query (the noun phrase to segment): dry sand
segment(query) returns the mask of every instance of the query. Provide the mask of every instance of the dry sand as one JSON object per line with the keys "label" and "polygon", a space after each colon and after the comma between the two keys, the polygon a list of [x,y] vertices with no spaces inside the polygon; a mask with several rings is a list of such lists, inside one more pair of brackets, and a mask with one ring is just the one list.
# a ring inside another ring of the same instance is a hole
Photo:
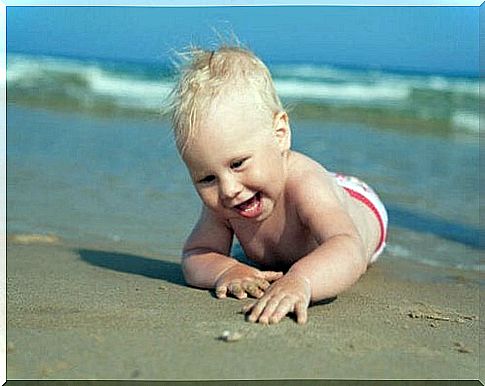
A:
{"label": "dry sand", "polygon": [[[239,379],[324,378],[479,379],[479,319],[479,274],[427,267],[384,257],[350,290],[331,302],[310,307],[308,324],[301,326],[288,317],[278,325],[266,326],[248,323],[239,311],[245,302],[234,299],[218,300],[209,292],[185,286],[177,258],[137,252],[118,246],[115,252],[112,247],[66,245],[56,238],[49,241],[35,238],[28,240],[10,239],[7,248],[7,379],[45,378],[66,379]],[[226,331],[239,334],[239,339],[230,343],[218,339]]]}

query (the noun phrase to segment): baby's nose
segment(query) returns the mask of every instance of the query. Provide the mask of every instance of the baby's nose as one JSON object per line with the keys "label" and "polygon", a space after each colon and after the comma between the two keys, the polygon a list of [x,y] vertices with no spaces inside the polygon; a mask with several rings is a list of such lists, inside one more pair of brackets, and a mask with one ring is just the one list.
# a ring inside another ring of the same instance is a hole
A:
{"label": "baby's nose", "polygon": [[220,194],[222,199],[231,199],[235,197],[241,192],[242,188],[242,186],[237,179],[231,176],[220,181]]}

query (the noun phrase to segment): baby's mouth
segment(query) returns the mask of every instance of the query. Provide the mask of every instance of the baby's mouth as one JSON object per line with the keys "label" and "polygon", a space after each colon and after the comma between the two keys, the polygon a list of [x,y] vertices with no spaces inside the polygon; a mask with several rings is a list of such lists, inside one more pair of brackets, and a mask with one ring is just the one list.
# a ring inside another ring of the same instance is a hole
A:
{"label": "baby's mouth", "polygon": [[238,213],[242,216],[246,218],[254,218],[259,216],[262,212],[262,208],[261,193],[257,192],[254,196],[242,203],[234,207]]}

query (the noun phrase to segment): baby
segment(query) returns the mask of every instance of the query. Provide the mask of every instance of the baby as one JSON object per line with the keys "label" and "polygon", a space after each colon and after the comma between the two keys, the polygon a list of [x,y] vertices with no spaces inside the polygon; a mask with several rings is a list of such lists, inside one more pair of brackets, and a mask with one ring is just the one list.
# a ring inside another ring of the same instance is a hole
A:
{"label": "baby", "polygon": [[[306,323],[309,303],[336,296],[355,283],[382,251],[385,245],[387,218],[385,208],[374,191],[359,179],[329,172],[317,162],[302,154],[291,150],[291,134],[289,118],[276,94],[271,76],[265,65],[250,51],[237,47],[221,47],[215,51],[193,50],[172,94],[172,122],[176,144],[203,204],[199,219],[183,248],[182,270],[187,283],[198,288],[214,289],[218,299],[231,295],[241,300],[251,295],[255,299],[243,308],[249,321],[265,324],[278,322],[289,313],[294,313],[298,323]],[[246,255],[258,268],[244,264],[229,256],[235,235]]]}

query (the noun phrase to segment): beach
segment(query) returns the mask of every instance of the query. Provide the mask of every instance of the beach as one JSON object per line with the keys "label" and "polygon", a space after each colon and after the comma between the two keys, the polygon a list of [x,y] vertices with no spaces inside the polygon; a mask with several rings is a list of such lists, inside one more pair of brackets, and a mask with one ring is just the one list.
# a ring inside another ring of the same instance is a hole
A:
{"label": "beach", "polygon": [[[341,379],[477,379],[479,375],[479,286],[477,274],[450,269],[438,269],[382,257],[355,286],[329,303],[313,305],[309,310],[308,324],[301,326],[288,317],[276,325],[265,326],[246,322],[239,309],[247,302],[234,299],[218,300],[211,292],[188,287],[184,284],[178,259],[141,251],[106,246],[68,245],[57,239],[11,237],[8,243],[7,296],[7,363],[8,379],[149,379],[167,380],[224,379],[290,379],[294,378]],[[239,340],[229,342],[219,339],[225,331],[240,334]]]}
{"label": "beach", "polygon": [[[293,149],[310,156],[330,170],[360,177],[379,193],[389,213],[389,234],[384,254],[353,287],[332,300],[312,305],[304,327],[288,316],[278,325],[264,326],[247,322],[240,310],[247,301],[216,299],[212,292],[189,287],[184,282],[180,266],[181,248],[200,212],[200,202],[172,140],[168,121],[160,117],[159,77],[140,65],[112,64],[10,55],[7,119],[7,379],[155,379],[160,380],[255,379],[479,379],[481,324],[480,292],[485,283],[480,274],[483,240],[480,236],[479,205],[478,81],[472,78],[384,73],[314,66],[288,66],[277,69],[275,79],[290,107]],[[245,259],[237,244],[232,250],[235,258]],[[164,90],[170,86],[168,74],[162,81]]]}

